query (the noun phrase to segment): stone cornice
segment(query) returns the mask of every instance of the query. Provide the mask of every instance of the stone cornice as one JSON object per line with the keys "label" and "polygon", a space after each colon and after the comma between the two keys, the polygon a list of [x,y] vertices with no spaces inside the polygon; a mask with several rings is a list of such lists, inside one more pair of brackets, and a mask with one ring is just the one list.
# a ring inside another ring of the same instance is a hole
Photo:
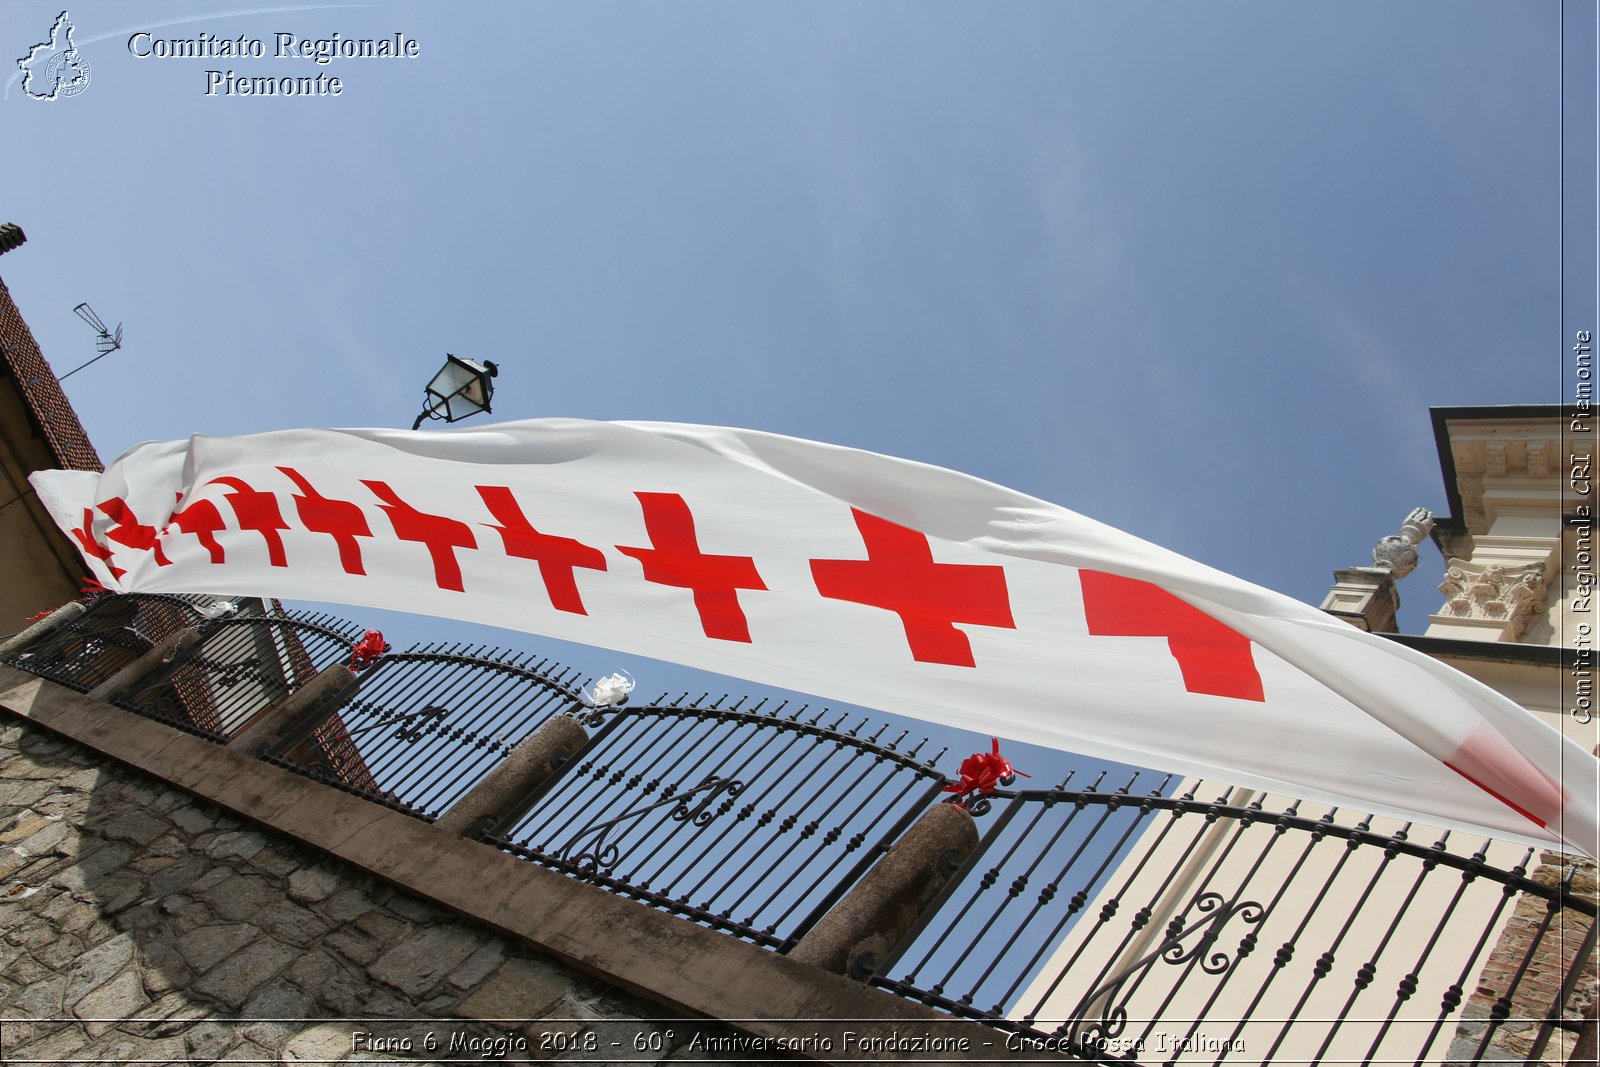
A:
{"label": "stone cornice", "polygon": [[[1449,516],[1441,516],[1435,538],[1443,545],[1453,541],[1452,532],[1464,529],[1473,534],[1486,533],[1492,522],[1495,490],[1525,497],[1560,510],[1592,496],[1575,494],[1566,471],[1573,455],[1593,457],[1593,434],[1574,434],[1569,431],[1572,410],[1559,405],[1503,407],[1435,408],[1432,413],[1442,470],[1451,507]],[[1486,490],[1492,499],[1486,507]]]}

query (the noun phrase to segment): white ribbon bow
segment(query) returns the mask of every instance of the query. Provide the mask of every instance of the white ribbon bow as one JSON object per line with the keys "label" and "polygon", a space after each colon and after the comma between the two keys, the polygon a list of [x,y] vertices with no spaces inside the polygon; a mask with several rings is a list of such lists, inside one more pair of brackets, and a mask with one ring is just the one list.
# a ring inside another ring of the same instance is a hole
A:
{"label": "white ribbon bow", "polygon": [[633,676],[624,670],[595,680],[591,691],[583,693],[585,697],[594,707],[607,707],[620,704],[635,687]]}

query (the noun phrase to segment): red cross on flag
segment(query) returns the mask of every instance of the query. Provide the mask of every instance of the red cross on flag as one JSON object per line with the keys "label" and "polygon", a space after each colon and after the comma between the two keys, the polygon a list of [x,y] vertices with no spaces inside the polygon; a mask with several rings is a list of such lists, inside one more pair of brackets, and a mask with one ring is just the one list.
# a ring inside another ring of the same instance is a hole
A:
{"label": "red cross on flag", "polygon": [[44,471],[31,480],[100,583],[115,591],[275,596],[402,610],[476,621],[681,663],[978,732],[1503,837],[1596,853],[1596,758],[1494,690],[1402,645],[1363,633],[1320,612],[1038,499],[955,472],[862,451],[751,431],[688,425],[547,419],[449,433],[312,429],[140,445],[102,474]]}

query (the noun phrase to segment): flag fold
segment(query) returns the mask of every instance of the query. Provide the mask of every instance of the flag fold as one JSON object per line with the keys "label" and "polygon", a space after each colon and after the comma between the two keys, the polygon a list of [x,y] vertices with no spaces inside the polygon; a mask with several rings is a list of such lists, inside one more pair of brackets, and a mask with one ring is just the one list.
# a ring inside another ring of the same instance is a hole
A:
{"label": "flag fold", "polygon": [[1596,854],[1597,759],[1498,692],[1406,646],[1361,632],[1314,609],[1057,506],[958,472],[848,448],[753,431],[679,424],[542,419],[450,432],[308,429],[141,444],[100,473],[45,471],[31,476],[40,497],[102,584],[115,591],[258,595],[345,603],[469,620],[663,659],[978,732],[1506,838]]}

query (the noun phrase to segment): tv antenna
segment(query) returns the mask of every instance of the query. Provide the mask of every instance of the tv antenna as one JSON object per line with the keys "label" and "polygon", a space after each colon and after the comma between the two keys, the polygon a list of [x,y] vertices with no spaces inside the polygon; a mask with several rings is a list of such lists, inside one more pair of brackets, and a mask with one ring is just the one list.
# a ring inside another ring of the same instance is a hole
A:
{"label": "tv antenna", "polygon": [[62,381],[122,347],[123,327],[120,323],[112,331],[85,301],[74,308],[75,314],[97,331],[96,347],[98,354],[92,359],[61,376],[57,381]]}

